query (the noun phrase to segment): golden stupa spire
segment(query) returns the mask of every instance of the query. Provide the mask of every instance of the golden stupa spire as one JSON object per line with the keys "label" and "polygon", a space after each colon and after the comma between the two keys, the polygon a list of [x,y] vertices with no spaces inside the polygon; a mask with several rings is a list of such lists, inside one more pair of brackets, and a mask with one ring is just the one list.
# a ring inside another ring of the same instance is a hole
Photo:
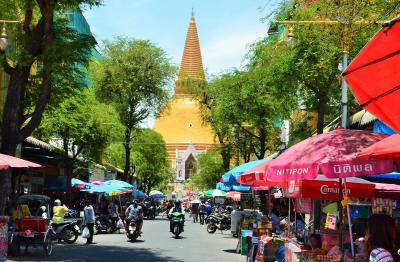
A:
{"label": "golden stupa spire", "polygon": [[184,82],[189,79],[195,80],[199,80],[204,81],[205,79],[199,40],[193,9],[192,10],[192,14],[190,20],[189,27],[187,32],[185,44],[179,73],[178,78],[176,85],[175,93],[188,93],[184,86]]}

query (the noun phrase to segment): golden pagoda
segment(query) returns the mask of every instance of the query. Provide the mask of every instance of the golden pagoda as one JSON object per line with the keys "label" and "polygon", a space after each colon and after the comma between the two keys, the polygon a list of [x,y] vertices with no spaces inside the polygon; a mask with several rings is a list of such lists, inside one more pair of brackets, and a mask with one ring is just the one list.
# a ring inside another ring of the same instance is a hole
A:
{"label": "golden pagoda", "polygon": [[[185,182],[195,171],[195,163],[199,154],[215,147],[214,135],[210,127],[203,124],[201,119],[200,106],[191,93],[194,83],[198,83],[205,82],[204,70],[203,67],[200,47],[195,18],[192,12],[186,38],[180,69],[173,96],[167,105],[161,112],[154,124],[154,130],[161,134],[165,140],[168,152],[168,159],[171,161],[173,170],[176,172],[176,182]],[[176,185],[174,190],[177,190]]]}

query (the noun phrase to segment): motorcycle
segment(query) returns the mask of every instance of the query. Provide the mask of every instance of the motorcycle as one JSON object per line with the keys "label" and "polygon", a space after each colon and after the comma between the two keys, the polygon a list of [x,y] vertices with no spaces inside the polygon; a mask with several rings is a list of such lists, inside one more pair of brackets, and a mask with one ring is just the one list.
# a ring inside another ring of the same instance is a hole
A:
{"label": "motorcycle", "polygon": [[171,215],[171,220],[173,224],[172,227],[173,231],[172,231],[175,236],[175,238],[178,238],[181,233],[183,232],[184,214],[183,214],[179,212],[173,212]]}
{"label": "motorcycle", "polygon": [[141,235],[139,228],[137,225],[137,222],[133,219],[129,222],[128,229],[128,230],[126,234],[129,240],[134,241]]}
{"label": "motorcycle", "polygon": [[217,229],[222,231],[225,230],[230,230],[231,226],[231,220],[230,215],[224,215],[220,216],[216,215],[211,215],[206,219],[207,227],[207,232],[211,234],[215,233]]}
{"label": "motorcycle", "polygon": [[156,207],[154,206],[150,206],[147,213],[147,218],[151,220],[154,220],[156,216]]}
{"label": "motorcycle", "polygon": [[77,226],[77,222],[73,221],[73,222],[52,223],[51,223],[48,228],[51,235],[51,237],[60,241],[64,241],[66,243],[70,244],[75,243],[80,233],[80,230],[78,224]]}
{"label": "motorcycle", "polygon": [[112,223],[111,219],[105,216],[96,216],[95,221],[94,230],[94,234],[103,234],[107,233],[112,232]]}

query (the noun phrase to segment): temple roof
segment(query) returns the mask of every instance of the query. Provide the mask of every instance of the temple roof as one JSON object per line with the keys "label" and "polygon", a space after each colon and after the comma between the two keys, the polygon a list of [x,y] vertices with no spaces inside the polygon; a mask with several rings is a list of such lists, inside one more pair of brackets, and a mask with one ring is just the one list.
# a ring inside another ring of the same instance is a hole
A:
{"label": "temple roof", "polygon": [[182,86],[182,82],[189,79],[196,80],[200,80],[205,81],[204,72],[201,53],[199,39],[197,31],[196,22],[193,13],[190,19],[189,27],[187,32],[184,50],[181,62],[181,65],[176,88],[176,93],[186,93],[181,89],[186,89]]}

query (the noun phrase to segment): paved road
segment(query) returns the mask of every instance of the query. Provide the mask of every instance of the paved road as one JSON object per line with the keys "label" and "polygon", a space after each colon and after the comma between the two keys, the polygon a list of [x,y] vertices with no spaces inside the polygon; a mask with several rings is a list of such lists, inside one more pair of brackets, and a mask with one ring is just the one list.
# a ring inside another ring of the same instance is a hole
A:
{"label": "paved road", "polygon": [[222,234],[218,232],[212,235],[207,233],[204,226],[187,221],[185,224],[185,231],[182,235],[182,239],[174,239],[169,231],[169,222],[160,218],[153,221],[145,221],[143,237],[134,243],[128,242],[126,236],[122,234],[95,235],[94,241],[96,244],[88,246],[84,245],[84,239],[78,239],[77,243],[70,245],[56,245],[51,257],[45,257],[42,248],[31,249],[31,254],[12,258],[6,261],[55,261],[72,262],[88,261],[92,262],[97,261],[104,261],[121,262],[125,261],[156,262],[211,262],[215,261],[222,262],[244,262],[246,258],[233,252],[237,243],[237,239],[231,237],[230,232],[226,231]]}

